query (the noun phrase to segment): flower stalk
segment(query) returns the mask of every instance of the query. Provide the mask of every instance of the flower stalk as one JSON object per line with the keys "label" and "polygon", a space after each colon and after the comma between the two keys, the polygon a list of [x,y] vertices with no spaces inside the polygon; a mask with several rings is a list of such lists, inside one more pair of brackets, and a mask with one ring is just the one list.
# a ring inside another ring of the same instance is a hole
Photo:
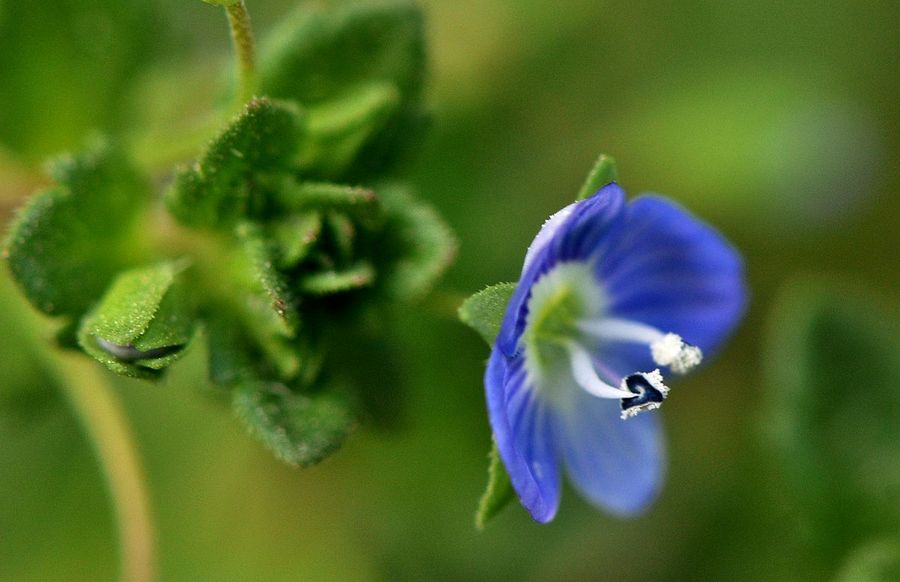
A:
{"label": "flower stalk", "polygon": [[234,3],[225,6],[236,56],[237,88],[237,94],[238,105],[242,105],[250,100],[254,96],[256,89],[256,68],[255,43],[249,14],[244,1],[240,0]]}
{"label": "flower stalk", "polygon": [[33,319],[23,317],[22,329],[26,331],[34,353],[39,355],[43,367],[67,397],[94,450],[105,477],[114,511],[119,540],[120,562],[120,579],[129,582],[150,582],[156,578],[155,533],[144,476],[132,435],[121,404],[102,370],[93,362],[77,353],[46,349],[43,329]]}

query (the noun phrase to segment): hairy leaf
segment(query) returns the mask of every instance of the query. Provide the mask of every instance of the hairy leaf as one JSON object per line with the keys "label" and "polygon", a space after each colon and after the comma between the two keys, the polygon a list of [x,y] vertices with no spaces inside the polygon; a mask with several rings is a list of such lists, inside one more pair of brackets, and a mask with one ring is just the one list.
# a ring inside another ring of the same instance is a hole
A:
{"label": "hairy leaf", "polygon": [[486,288],[465,300],[459,309],[459,317],[461,321],[479,333],[489,345],[493,345],[502,323],[503,317],[506,311],[506,307],[516,287],[516,283],[500,283]]}
{"label": "hairy leaf", "polygon": [[151,378],[183,354],[193,335],[195,324],[194,315],[184,288],[176,279],[185,267],[183,263],[170,261],[125,272],[118,276],[95,309],[83,318],[78,337],[81,347],[89,354],[115,372],[127,376]]}
{"label": "hairy leaf", "polygon": [[429,204],[417,200],[404,190],[388,186],[379,189],[386,214],[383,235],[376,244],[379,261],[379,275],[382,279],[381,287],[388,296],[404,300],[417,299],[428,292],[456,257],[457,241],[452,231]]}
{"label": "hairy leaf", "polygon": [[256,381],[248,383],[235,390],[233,402],[234,409],[250,430],[255,435],[281,460],[291,465],[308,466],[319,462],[338,448],[354,425],[355,419],[345,398],[340,394],[329,392],[308,395],[295,393],[282,384]]}
{"label": "hairy leaf", "polygon": [[371,285],[375,277],[375,271],[369,263],[361,262],[345,270],[332,270],[313,273],[301,279],[299,285],[302,292],[318,295],[324,295],[349,291]]}
{"label": "hairy leaf", "polygon": [[277,271],[274,260],[275,249],[263,236],[261,228],[251,223],[242,223],[235,228],[241,251],[236,257],[238,275],[235,287],[236,293],[243,293],[242,307],[249,313],[252,319],[260,319],[262,324],[275,333],[288,337],[293,337],[299,322],[293,295],[290,291],[282,275]]}
{"label": "hairy leaf", "polygon": [[88,309],[99,297],[117,272],[140,259],[135,230],[136,221],[149,199],[149,188],[112,146],[98,145],[86,153],[57,161],[52,172],[59,183],[57,187],[37,194],[19,212],[11,227],[4,252],[13,276],[34,306],[48,315],[78,315]]}
{"label": "hairy leaf", "polygon": [[308,254],[320,237],[322,226],[321,214],[317,212],[296,212],[272,223],[268,230],[277,250],[277,263],[279,268],[284,269],[292,267],[301,262]]}
{"label": "hairy leaf", "polygon": [[213,139],[197,163],[180,171],[166,195],[167,206],[179,220],[188,225],[208,227],[227,227],[265,208],[267,194],[261,182],[266,174],[289,171],[297,148],[302,129],[302,117],[297,107],[261,98],[250,101],[245,108],[220,135]]}
{"label": "hairy leaf", "polygon": [[373,4],[352,4],[328,11],[312,5],[305,5],[273,32],[262,48],[260,62],[262,93],[278,98],[291,99],[311,108],[310,119],[313,134],[325,139],[329,135],[341,138],[326,149],[313,144],[313,151],[306,154],[306,167],[325,178],[339,178],[351,165],[357,176],[363,166],[370,173],[378,173],[388,168],[402,152],[413,147],[423,125],[420,104],[424,74],[423,30],[421,12],[411,1]]}

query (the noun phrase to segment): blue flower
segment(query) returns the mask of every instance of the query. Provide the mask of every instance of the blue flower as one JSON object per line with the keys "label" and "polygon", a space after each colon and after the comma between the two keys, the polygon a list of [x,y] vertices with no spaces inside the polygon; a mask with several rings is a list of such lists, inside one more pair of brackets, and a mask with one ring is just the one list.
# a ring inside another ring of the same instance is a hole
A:
{"label": "blue flower", "polygon": [[637,414],[658,407],[669,393],[660,370],[681,374],[699,364],[702,353],[711,354],[731,332],[743,313],[746,297],[741,257],[718,232],[665,199],[645,195],[625,204],[624,192],[613,182],[589,198],[570,205],[549,218],[527,251],[520,280],[510,301],[492,352],[485,378],[489,416],[498,449],[522,504],[538,522],[551,521],[559,508],[562,466],[579,492],[593,504],[620,515],[634,514],[648,505],[659,491],[663,475],[665,454],[658,414]]}

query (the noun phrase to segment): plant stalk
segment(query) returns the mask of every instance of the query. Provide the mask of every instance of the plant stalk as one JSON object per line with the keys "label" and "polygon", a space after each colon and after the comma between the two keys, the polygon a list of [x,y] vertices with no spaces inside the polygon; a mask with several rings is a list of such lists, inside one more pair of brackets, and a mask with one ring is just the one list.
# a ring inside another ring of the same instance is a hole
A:
{"label": "plant stalk", "polygon": [[256,69],[255,42],[251,26],[250,18],[244,0],[225,6],[237,60],[237,98],[241,106],[252,98],[256,91]]}
{"label": "plant stalk", "polygon": [[[119,538],[121,580],[129,582],[152,582],[155,578],[156,561],[154,527],[142,469],[131,432],[128,426],[122,406],[102,369],[82,354],[55,349],[48,345],[45,328],[31,314],[21,313],[21,326],[41,364],[67,397],[94,450],[105,477],[114,511]],[[19,304],[14,309],[24,311]]]}

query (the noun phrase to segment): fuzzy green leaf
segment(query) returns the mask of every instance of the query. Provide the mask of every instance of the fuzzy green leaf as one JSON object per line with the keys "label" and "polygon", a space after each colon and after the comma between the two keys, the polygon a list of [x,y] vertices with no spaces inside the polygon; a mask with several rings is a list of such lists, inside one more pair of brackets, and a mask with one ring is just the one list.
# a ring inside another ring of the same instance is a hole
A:
{"label": "fuzzy green leaf", "polygon": [[795,505],[825,556],[831,558],[875,532],[900,530],[900,449],[900,348],[896,323],[872,306],[876,302],[858,291],[844,291],[828,282],[818,284],[805,281],[789,288],[775,313],[769,345],[767,376],[771,406],[767,424],[781,461],[788,486],[796,501]]}
{"label": "fuzzy green leaf", "polygon": [[348,168],[360,157],[360,153],[371,140],[383,131],[401,106],[401,97],[394,85],[387,83],[377,83],[362,87],[341,97],[309,108],[308,117],[308,134],[298,157],[298,164],[304,174],[329,178],[338,178],[345,175]]}
{"label": "fuzzy green leaf", "polygon": [[487,523],[512,501],[515,499],[515,493],[507,473],[500,459],[496,444],[494,444],[489,454],[488,484],[484,493],[480,500],[475,517],[475,521],[477,529],[483,529]]}
{"label": "fuzzy green leaf", "polygon": [[423,24],[420,9],[410,1],[384,4],[352,4],[330,11],[306,4],[274,31],[260,51],[261,92],[277,98],[291,99],[316,111],[310,115],[310,125],[315,128],[314,134],[342,136],[340,154],[333,148],[327,151],[316,146],[315,163],[306,162],[325,178],[336,178],[345,167],[365,165],[373,172],[380,172],[392,162],[391,155],[413,146],[422,115],[419,108],[424,76]]}
{"label": "fuzzy green leaf", "polygon": [[318,212],[298,212],[290,215],[271,224],[269,228],[270,236],[277,249],[277,261],[279,268],[284,269],[295,266],[305,258],[319,239],[322,228],[322,218]]}
{"label": "fuzzy green leaf", "polygon": [[128,376],[151,378],[182,355],[194,332],[195,320],[185,289],[177,279],[178,275],[186,266],[181,262],[166,262],[125,272],[118,276],[96,307],[82,321],[78,336],[81,347],[89,354],[115,372]]}
{"label": "fuzzy green leaf", "polygon": [[344,292],[369,286],[375,278],[375,271],[369,263],[361,262],[345,270],[332,270],[317,272],[304,277],[300,282],[299,286],[303,292],[315,295],[324,295]]}
{"label": "fuzzy green leaf", "polygon": [[266,194],[262,189],[257,178],[261,175],[288,171],[297,149],[302,129],[302,116],[296,107],[262,98],[250,101],[245,108],[220,135],[213,139],[197,163],[180,171],[166,195],[166,203],[174,215],[185,224],[206,227],[228,227],[241,219],[252,215],[266,204]]}
{"label": "fuzzy green leaf", "polygon": [[349,214],[356,218],[372,220],[380,214],[379,199],[372,189],[328,183],[314,182],[303,182],[285,181],[279,193],[279,203],[290,210],[331,210]]}
{"label": "fuzzy green leaf", "polygon": [[236,257],[238,280],[235,289],[244,291],[242,305],[253,320],[262,320],[263,325],[275,333],[288,337],[293,337],[299,322],[293,296],[284,279],[275,266],[276,249],[264,238],[260,227],[251,223],[242,223],[235,229],[240,246],[240,252]]}
{"label": "fuzzy green leaf", "polygon": [[457,241],[452,231],[430,205],[414,198],[405,190],[388,186],[379,189],[386,216],[382,238],[377,242],[379,259],[378,268],[382,288],[388,296],[404,300],[418,299],[428,292],[456,257]]}
{"label": "fuzzy green leaf", "polygon": [[581,200],[588,198],[597,192],[601,188],[617,179],[617,170],[615,160],[611,157],[601,153],[591,170],[576,199]]}
{"label": "fuzzy green leaf", "polygon": [[319,462],[339,447],[356,422],[348,401],[338,393],[324,392],[313,395],[297,394],[281,384],[266,382],[250,382],[236,389],[234,393],[233,406],[235,411],[251,431],[282,461],[295,466],[308,466]]}
{"label": "fuzzy green leaf", "polygon": [[149,188],[139,176],[111,146],[101,145],[81,155],[63,158],[55,163],[52,173],[60,184],[53,189],[35,195],[19,212],[11,227],[4,251],[13,276],[34,306],[48,315],[79,315],[97,300],[117,272],[131,264],[140,257],[135,234],[136,221],[149,199]]}
{"label": "fuzzy green leaf", "polygon": [[264,237],[262,228],[256,224],[244,222],[238,225],[235,230],[238,247],[231,256],[228,268],[228,293],[237,318],[253,343],[262,353],[268,365],[273,366],[277,377],[286,380],[294,377],[300,369],[300,357],[291,344],[300,323],[294,295],[289,288],[284,277],[276,268],[277,246]]}
{"label": "fuzzy green leaf", "polygon": [[486,342],[492,346],[500,329],[507,305],[516,287],[516,283],[500,283],[486,288],[465,300],[459,309],[458,314],[461,321],[479,333]]}

